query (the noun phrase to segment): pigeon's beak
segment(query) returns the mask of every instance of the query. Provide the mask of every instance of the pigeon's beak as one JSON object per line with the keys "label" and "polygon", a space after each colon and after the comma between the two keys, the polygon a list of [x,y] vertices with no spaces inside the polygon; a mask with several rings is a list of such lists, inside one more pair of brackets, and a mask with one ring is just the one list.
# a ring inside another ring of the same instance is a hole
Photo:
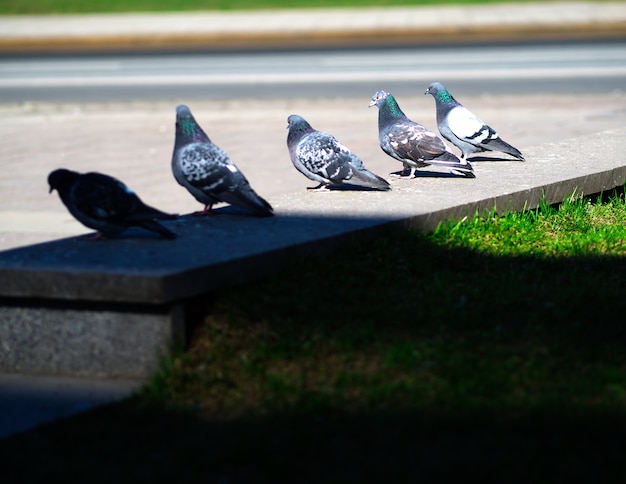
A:
{"label": "pigeon's beak", "polygon": [[369,103],[368,107],[372,107],[376,105],[376,101],[372,99]]}
{"label": "pigeon's beak", "polygon": [[54,189],[51,185],[49,189],[49,194],[52,193],[52,192]]}
{"label": "pigeon's beak", "polygon": [[424,96],[425,94],[429,94],[430,92],[430,90],[428,89],[424,92]]}

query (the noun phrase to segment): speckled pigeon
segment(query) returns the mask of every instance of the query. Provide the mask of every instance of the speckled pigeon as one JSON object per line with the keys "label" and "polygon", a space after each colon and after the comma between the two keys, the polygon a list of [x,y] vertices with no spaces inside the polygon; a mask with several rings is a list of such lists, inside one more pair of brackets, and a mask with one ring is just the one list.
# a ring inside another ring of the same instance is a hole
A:
{"label": "speckled pigeon", "polygon": [[50,192],[56,189],[62,201],[72,215],[80,222],[86,226],[99,232],[95,238],[109,237],[116,236],[128,228],[135,226],[157,233],[168,239],[173,239],[177,236],[171,231],[160,224],[155,220],[166,220],[175,219],[177,215],[168,214],[151,207],[142,202],[139,197],[122,182],[110,176],[95,172],[81,174],[77,172],[65,169],[58,169],[51,172],[48,177]]}
{"label": "speckled pigeon", "polygon": [[434,81],[423,94],[430,94],[435,98],[438,128],[442,136],[461,150],[463,160],[472,153],[487,151],[495,151],[508,154],[524,162],[523,154],[517,149],[501,139],[496,131],[486,124],[456,100],[442,84]]}
{"label": "speckled pigeon", "polygon": [[189,108],[185,105],[179,105],[176,109],[176,134],[174,150],[172,160],[172,171],[177,182],[188,190],[200,203],[204,204],[204,210],[194,213],[198,215],[207,215],[212,214],[212,206],[217,203],[224,202],[250,211],[259,216],[273,216],[273,210],[270,204],[253,190],[246,178],[230,159],[228,155],[212,142],[195,120]]}
{"label": "speckled pigeon", "polygon": [[291,160],[296,169],[310,179],[320,183],[317,187],[309,188],[309,190],[324,190],[330,185],[337,185],[347,184],[368,189],[372,189],[386,191],[392,189],[387,181],[366,169],[362,160],[330,134],[315,130],[305,119],[300,116],[293,114],[288,117],[288,129],[287,144]]}
{"label": "speckled pigeon", "polygon": [[451,152],[443,140],[437,135],[423,126],[407,118],[392,95],[384,91],[378,91],[373,95],[369,107],[377,106],[379,110],[378,124],[379,132],[379,142],[383,151],[393,158],[402,162],[404,166],[403,176],[410,176],[415,168],[420,168],[430,165],[445,167],[449,168],[453,173],[469,178],[475,178],[471,164],[466,160],[461,160]]}

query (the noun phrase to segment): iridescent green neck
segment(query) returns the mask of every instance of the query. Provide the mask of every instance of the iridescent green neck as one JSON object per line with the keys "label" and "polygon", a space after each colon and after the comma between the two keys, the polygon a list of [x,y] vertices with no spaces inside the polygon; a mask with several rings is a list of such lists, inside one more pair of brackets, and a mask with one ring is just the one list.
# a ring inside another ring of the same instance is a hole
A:
{"label": "iridescent green neck", "polygon": [[199,136],[199,131],[197,128],[197,124],[191,119],[186,119],[181,122],[180,130],[183,136],[187,139],[195,139]]}
{"label": "iridescent green neck", "polygon": [[404,114],[400,108],[396,100],[393,96],[389,95],[388,95],[386,99],[386,106],[389,113],[390,114],[394,117],[399,117],[404,116]]}
{"label": "iridescent green neck", "polygon": [[439,100],[443,103],[446,104],[455,102],[454,101],[454,99],[451,95],[447,90],[443,90],[438,93]]}

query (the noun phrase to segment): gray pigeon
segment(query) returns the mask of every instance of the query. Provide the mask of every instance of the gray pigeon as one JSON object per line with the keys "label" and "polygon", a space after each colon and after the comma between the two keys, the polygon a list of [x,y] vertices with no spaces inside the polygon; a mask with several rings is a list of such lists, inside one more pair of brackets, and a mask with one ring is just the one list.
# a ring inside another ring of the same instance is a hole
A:
{"label": "gray pigeon", "polygon": [[377,106],[379,110],[378,124],[379,132],[379,142],[383,151],[393,158],[402,162],[404,166],[402,176],[411,176],[413,169],[432,165],[450,168],[453,173],[469,178],[475,178],[471,164],[466,160],[461,160],[449,150],[444,141],[437,135],[423,126],[407,118],[392,95],[384,91],[378,91],[373,95],[369,107]]}
{"label": "gray pigeon", "polygon": [[460,149],[462,153],[462,159],[466,159],[471,153],[487,151],[495,151],[508,154],[519,160],[524,161],[522,154],[519,150],[502,140],[496,131],[486,124],[456,100],[442,84],[434,81],[423,94],[430,94],[435,98],[438,128],[442,136]]}
{"label": "gray pigeon", "polygon": [[50,192],[56,189],[62,201],[72,215],[80,222],[86,226],[99,232],[96,238],[116,236],[128,228],[135,226],[157,233],[168,239],[174,239],[176,235],[156,221],[175,219],[177,215],[166,214],[143,203],[138,196],[120,181],[110,176],[95,172],[83,174],[65,169],[58,169],[51,172],[48,177]]}
{"label": "gray pigeon", "polygon": [[212,214],[212,206],[217,203],[224,202],[250,211],[259,216],[273,216],[273,210],[270,204],[255,192],[244,175],[233,163],[225,152],[211,142],[209,138],[195,120],[189,108],[183,104],[176,107],[176,134],[174,150],[172,160],[172,171],[177,182],[188,190],[200,203],[204,204],[204,210],[194,213],[198,215],[207,215]]}
{"label": "gray pigeon", "polygon": [[327,189],[328,185],[336,185],[348,184],[369,189],[387,191],[392,189],[387,181],[367,170],[361,159],[340,143],[332,135],[316,130],[302,117],[294,114],[288,117],[288,129],[287,144],[291,160],[296,169],[310,179],[320,183],[317,187],[309,188],[309,190],[318,190]]}

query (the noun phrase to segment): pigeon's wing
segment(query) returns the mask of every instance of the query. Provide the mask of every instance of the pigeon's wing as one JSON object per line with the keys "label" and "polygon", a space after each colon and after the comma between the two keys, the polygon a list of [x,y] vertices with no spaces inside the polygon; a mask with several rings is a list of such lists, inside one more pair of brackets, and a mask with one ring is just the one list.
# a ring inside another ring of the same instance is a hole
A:
{"label": "pigeon's wing", "polygon": [[385,135],[385,142],[401,160],[410,160],[416,162],[428,162],[438,157],[447,151],[445,144],[441,138],[431,131],[424,127],[416,123],[394,123]]}
{"label": "pigeon's wing", "polygon": [[182,174],[189,185],[199,189],[207,191],[214,195],[216,195],[224,191],[232,190],[238,179],[245,178],[243,175],[233,163],[225,152],[215,145],[207,143],[197,143],[189,145],[181,150],[179,156],[180,169]]}
{"label": "pigeon's wing", "polygon": [[351,152],[350,155],[349,161],[352,166],[353,167],[357,170],[361,171],[365,171],[367,170],[361,158]]}
{"label": "pigeon's wing", "polygon": [[498,138],[497,132],[487,125],[478,117],[461,105],[450,110],[446,118],[447,124],[451,132],[458,138],[473,145],[478,146],[490,141]]}
{"label": "pigeon's wing", "polygon": [[162,219],[174,219],[178,215],[168,214],[145,204],[136,194],[122,182],[112,177],[99,173],[86,173],[74,189],[73,198],[76,205],[85,215],[114,223],[123,223],[130,224],[149,220]]}
{"label": "pigeon's wing", "polygon": [[78,210],[91,219],[100,220],[114,223],[123,221],[140,206],[141,202],[135,193],[119,181],[109,176],[97,173],[86,173],[72,189],[71,200]]}
{"label": "pigeon's wing", "polygon": [[489,151],[489,150],[507,153],[519,159],[524,160],[524,158],[519,150],[501,139],[499,135],[494,129],[487,125],[478,117],[461,105],[452,109],[448,114],[446,121],[447,126],[450,132],[462,141],[470,144],[481,150]]}
{"label": "pigeon's wing", "polygon": [[351,154],[350,150],[339,142],[331,135],[321,132],[315,132],[306,136],[301,140],[296,149],[296,160],[302,166],[295,166],[301,171],[302,167],[310,173],[328,182],[339,184],[345,179],[350,178],[352,171],[352,167],[350,166]]}
{"label": "pigeon's wing", "polygon": [[262,216],[272,215],[273,210],[270,204],[256,193],[251,187],[247,179],[223,150],[211,143],[198,143],[187,146],[180,151],[179,156],[180,169],[182,174],[189,186],[208,194],[210,198],[246,208]]}

